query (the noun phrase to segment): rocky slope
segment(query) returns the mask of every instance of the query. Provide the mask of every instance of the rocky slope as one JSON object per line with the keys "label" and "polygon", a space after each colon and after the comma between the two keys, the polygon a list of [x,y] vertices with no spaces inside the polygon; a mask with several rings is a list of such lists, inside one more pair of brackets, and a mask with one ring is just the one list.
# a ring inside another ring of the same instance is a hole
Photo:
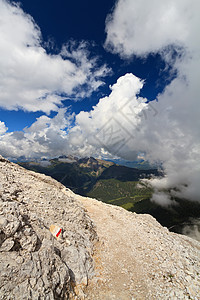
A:
{"label": "rocky slope", "polygon": [[[109,299],[200,299],[200,243],[189,238],[172,233],[162,226],[151,216],[134,214],[121,208],[105,204],[93,199],[78,196],[59,183],[49,177],[26,170],[0,157],[0,299]],[[57,224],[62,228],[62,232],[58,239],[54,238],[48,229],[53,224]]]}
{"label": "rocky slope", "polygon": [[[0,157],[0,267],[0,299],[64,299],[73,294],[73,286],[82,283],[87,284],[87,280],[92,276],[94,271],[93,266],[92,253],[94,244],[97,239],[97,236],[94,225],[89,217],[66,188],[49,177],[26,170]],[[62,237],[58,240],[51,235],[49,228],[53,224],[58,224],[62,229]]]}

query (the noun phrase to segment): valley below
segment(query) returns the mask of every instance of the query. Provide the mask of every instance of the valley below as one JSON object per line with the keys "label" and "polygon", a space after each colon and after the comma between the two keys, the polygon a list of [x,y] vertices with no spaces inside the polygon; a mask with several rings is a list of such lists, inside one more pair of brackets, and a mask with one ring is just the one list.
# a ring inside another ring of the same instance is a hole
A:
{"label": "valley below", "polygon": [[79,195],[94,198],[103,202],[119,206],[124,208],[129,211],[139,213],[152,215],[162,225],[177,233],[187,235],[200,241],[200,204],[196,202],[192,202],[181,199],[176,199],[176,204],[169,207],[165,207],[161,206],[156,203],[151,201],[153,190],[140,183],[140,179],[145,178],[149,178],[152,176],[163,176],[162,172],[157,169],[150,169],[144,170],[140,164],[136,165],[139,168],[131,168],[113,163],[114,162],[97,159],[92,157],[79,159],[71,156],[68,157],[65,156],[49,160],[26,162],[20,162],[19,164],[27,169],[50,176],[60,182],[68,188]]}

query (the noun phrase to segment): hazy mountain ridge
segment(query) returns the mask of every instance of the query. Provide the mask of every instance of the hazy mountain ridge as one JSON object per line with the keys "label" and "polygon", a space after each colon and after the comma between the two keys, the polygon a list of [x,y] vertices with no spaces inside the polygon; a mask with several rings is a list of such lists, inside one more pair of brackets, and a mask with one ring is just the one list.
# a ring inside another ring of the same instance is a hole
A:
{"label": "hazy mountain ridge", "polygon": [[[96,200],[76,195],[61,184],[47,176],[28,171],[0,157],[0,174],[1,178],[0,201],[1,210],[0,221],[0,299],[85,299],[116,299],[116,297],[126,300],[133,298],[142,299],[198,299],[200,274],[200,244],[189,238],[171,233],[160,225],[155,219],[148,215],[137,215],[115,206],[108,205]],[[62,237],[57,240],[51,235],[48,227],[52,224],[58,224],[62,229]]]}

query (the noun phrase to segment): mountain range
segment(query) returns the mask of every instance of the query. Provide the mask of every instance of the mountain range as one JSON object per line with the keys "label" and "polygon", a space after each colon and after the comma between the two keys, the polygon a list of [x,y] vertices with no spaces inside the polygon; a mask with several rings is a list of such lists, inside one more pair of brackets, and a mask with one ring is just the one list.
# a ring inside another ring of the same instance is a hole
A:
{"label": "mountain range", "polygon": [[[141,188],[137,188],[137,184],[140,179],[152,176],[157,176],[162,174],[156,169],[143,170],[136,168],[131,168],[116,164],[113,162],[91,157],[79,158],[71,156],[61,156],[61,157],[49,160],[44,160],[21,162],[18,164],[28,169],[51,176],[75,192],[84,196],[92,196],[98,199],[106,202],[108,200],[113,201],[119,198],[122,193],[124,196],[124,202],[120,205],[126,206],[134,203],[133,198],[138,192],[141,196]],[[109,181],[111,187],[109,190],[109,197],[105,191],[105,190]],[[148,197],[151,195],[149,190]]]}
{"label": "mountain range", "polygon": [[62,156],[49,160],[40,160],[21,162],[18,163],[27,169],[50,176],[63,184],[77,194],[94,198],[109,204],[120,206],[128,210],[133,212],[150,214],[154,217],[164,226],[175,232],[190,235],[197,239],[200,239],[200,207],[199,203],[192,202],[181,199],[176,199],[176,204],[169,207],[163,207],[151,201],[153,190],[143,185],[139,184],[140,179],[144,178],[148,178],[152,176],[163,176],[162,172],[157,169],[149,169],[145,170],[137,168],[131,168],[116,164],[113,162],[91,157],[80,158],[72,156]]}

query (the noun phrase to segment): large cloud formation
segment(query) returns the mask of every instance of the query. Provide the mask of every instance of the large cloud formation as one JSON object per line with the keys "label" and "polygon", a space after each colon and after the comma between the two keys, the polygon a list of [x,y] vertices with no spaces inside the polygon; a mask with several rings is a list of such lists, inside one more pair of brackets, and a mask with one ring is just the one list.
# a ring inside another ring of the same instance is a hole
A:
{"label": "large cloud formation", "polygon": [[[185,79],[178,77],[167,87],[163,94],[159,95],[157,100],[146,104],[146,99],[136,96],[144,83],[132,74],[127,74],[118,79],[117,83],[112,87],[112,91],[109,97],[102,98],[91,112],[81,112],[76,118],[77,125],[71,129],[68,138],[75,151],[81,147],[81,151],[88,155],[97,155],[109,153],[127,159],[135,159],[138,153],[144,151],[147,159],[151,162],[162,162],[165,173],[164,177],[160,179],[156,178],[145,182],[154,187],[155,191],[153,200],[163,205],[169,205],[175,197],[199,201],[199,194],[200,162],[199,113],[199,105],[198,90],[193,89]],[[191,80],[188,76],[186,80]]]}
{"label": "large cloud formation", "polygon": [[[199,133],[200,125],[200,106],[199,97],[200,91],[198,82],[200,77],[200,37],[197,30],[200,26],[200,20],[198,14],[200,8],[200,4],[198,0],[190,1],[186,0],[168,1],[162,1],[156,0],[149,2],[150,1],[119,0],[116,5],[113,14],[108,17],[106,25],[107,38],[105,44],[107,48],[123,57],[128,57],[132,55],[146,56],[150,53],[160,52],[169,64],[173,64],[177,71],[177,78],[172,81],[166,88],[163,93],[158,96],[156,107],[158,114],[155,119],[150,117],[141,124],[141,130],[140,141],[144,139],[148,145],[142,145],[144,150],[150,160],[158,160],[162,161],[166,175],[164,178],[151,180],[151,184],[155,189],[154,200],[164,205],[169,204],[171,198],[177,197],[200,201],[199,179],[200,177],[200,137]],[[175,48],[180,49],[182,54],[172,59],[172,55],[170,51]],[[171,192],[168,194],[164,193],[165,189]]]}
{"label": "large cloud formation", "polygon": [[6,132],[7,128],[6,128],[4,123],[0,121],[0,151],[3,156],[13,158],[17,158],[24,155],[28,159],[34,158],[49,157],[55,157],[63,154],[69,151],[68,147],[67,134],[66,129],[70,130],[70,125],[74,117],[73,115],[69,114],[65,108],[60,108],[57,114],[54,118],[50,118],[44,115],[40,117],[28,128],[26,128],[22,131]]}
{"label": "large cloud formation", "polygon": [[[104,155],[128,157],[133,158],[133,145],[135,137],[133,137],[132,132],[134,130],[139,133],[139,126],[141,122],[140,115],[147,108],[146,99],[137,96],[143,85],[143,81],[131,74],[127,74],[118,79],[117,83],[112,86],[110,95],[99,100],[99,103],[89,112],[82,111],[76,116],[63,108],[59,109],[57,115],[53,118],[42,116],[37,119],[30,127],[18,132],[6,132],[7,128],[3,122],[0,123],[0,148],[2,156],[13,157],[25,156],[28,158],[38,158],[42,156],[51,157],[64,154],[71,154],[83,156],[100,156]],[[140,149],[135,149],[135,157]]]}
{"label": "large cloud formation", "polygon": [[198,0],[188,1],[190,0],[170,0],[166,1],[154,0],[150,1],[144,0],[118,0],[112,14],[107,17],[106,24],[106,30],[107,36],[105,44],[107,48],[123,57],[127,57],[135,54],[139,56],[148,55],[146,54],[156,52],[159,50],[170,45],[189,46],[195,49],[199,42],[199,37],[198,33],[199,23],[199,17],[198,12],[200,8],[200,4]]}
{"label": "large cloud formation", "polygon": [[80,112],[76,117],[76,125],[70,131],[68,137],[74,151],[76,151],[80,148],[80,154],[89,156],[90,155],[109,155],[123,157],[127,159],[133,159],[133,155],[136,158],[139,150],[136,145],[133,149],[133,144],[135,143],[136,135],[138,135],[141,122],[141,115],[147,108],[146,99],[137,96],[144,83],[138,78],[132,74],[127,74],[124,76],[120,77],[114,85],[110,87],[111,91],[110,95],[99,100],[99,103],[89,112]]}
{"label": "large cloud formation", "polygon": [[[7,109],[22,109],[28,111],[36,111],[40,110],[48,114],[52,110],[57,111],[58,107],[66,96],[77,97],[88,96],[96,89],[103,84],[102,78],[110,72],[105,65],[99,67],[95,58],[89,61],[86,44],[82,42],[76,49],[73,43],[64,46],[60,54],[54,55],[47,54],[45,50],[42,46],[42,38],[40,30],[30,15],[24,13],[18,4],[11,3],[6,0],[0,0],[0,107]],[[80,88],[84,85],[84,89]]]}
{"label": "large cloud formation", "polygon": [[[148,104],[144,103],[145,99],[138,98],[137,94],[143,83],[133,75],[127,74],[119,79],[116,85],[114,85],[110,96],[100,100],[99,104],[90,112],[82,112],[77,117],[77,126],[72,129],[72,135],[78,135],[84,138],[78,140],[84,145],[82,149],[86,149],[86,144],[92,153],[100,144],[104,150],[112,154],[129,159],[134,159],[136,154],[140,151],[144,151],[151,162],[159,161],[163,163],[165,174],[164,178],[145,181],[153,186],[155,191],[153,200],[163,205],[171,205],[176,197],[197,201],[200,201],[200,190],[199,186],[200,170],[200,137],[199,133],[200,125],[200,105],[199,98],[200,92],[199,83],[200,73],[199,69],[200,63],[200,37],[198,33],[200,22],[198,13],[200,6],[199,1],[169,1],[165,2],[156,0],[150,1],[119,0],[112,14],[107,19],[106,27],[107,37],[105,44],[108,49],[122,57],[130,57],[134,55],[145,57],[150,53],[159,52],[168,64],[172,64],[177,73],[177,77],[167,86],[162,94],[158,95],[157,100]],[[174,56],[175,49],[178,54]]]}

